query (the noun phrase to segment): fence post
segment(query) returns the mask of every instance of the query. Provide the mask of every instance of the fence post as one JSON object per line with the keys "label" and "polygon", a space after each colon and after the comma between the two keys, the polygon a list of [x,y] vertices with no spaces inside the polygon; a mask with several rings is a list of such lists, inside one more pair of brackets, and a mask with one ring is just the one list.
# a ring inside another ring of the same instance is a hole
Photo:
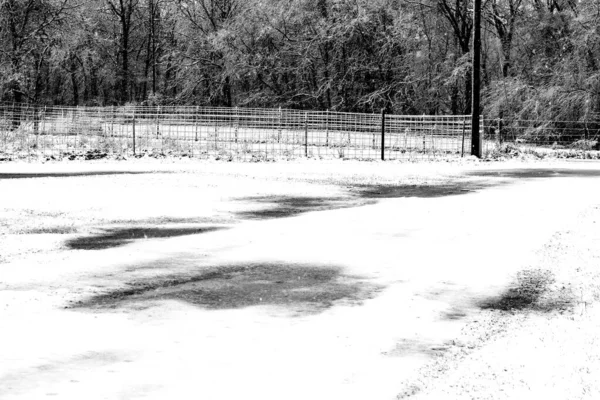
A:
{"label": "fence post", "polygon": [[[39,133],[39,114],[40,112],[37,104],[34,104],[33,109],[34,129],[34,135],[36,135],[36,137]],[[36,142],[37,144],[37,139]]]}
{"label": "fence post", "polygon": [[462,143],[461,158],[464,157],[465,138],[466,128],[466,119],[463,115],[462,137]]}
{"label": "fence post", "polygon": [[19,127],[20,123],[20,108],[18,112],[15,104],[14,100],[12,103],[12,110],[11,119],[12,117],[11,126],[11,130],[15,130]]}
{"label": "fence post", "polygon": [[214,133],[215,131],[215,151],[218,151],[218,116],[215,116]]}
{"label": "fence post", "polygon": [[156,136],[158,137],[160,134],[160,129],[159,120],[161,108],[160,106],[157,106],[156,121]]}
{"label": "fence post", "polygon": [[485,143],[484,141],[485,131],[485,121],[484,117],[480,114],[479,136],[479,158],[483,158],[485,151],[484,147]]}
{"label": "fence post", "polygon": [[72,129],[74,129],[75,133],[74,152],[76,153],[79,146],[81,142],[80,137],[80,129],[81,127],[78,120],[79,118],[79,106],[78,103],[72,111],[73,112],[72,117]]}
{"label": "fence post", "polygon": [[12,105],[12,112],[11,117],[12,127],[14,131],[15,124],[14,122],[16,121],[15,112],[15,103],[13,100]]}
{"label": "fence post", "polygon": [[282,142],[281,141],[282,129],[282,111],[281,107],[279,107],[278,112],[278,143]]}
{"label": "fence post", "polygon": [[[0,139],[3,138],[4,138],[4,151],[7,152],[6,146],[6,142],[8,134],[8,132],[4,132],[0,131]],[[6,118],[6,107],[4,104],[0,103],[0,108],[2,111],[2,115],[5,120]]]}
{"label": "fence post", "polygon": [[425,154],[427,153],[426,148],[426,135],[425,120],[425,116],[424,114],[420,117],[421,121],[421,131],[423,147],[423,153]]}
{"label": "fence post", "polygon": [[329,117],[330,111],[328,108],[326,111],[326,147],[330,146],[329,145]]}
{"label": "fence post", "polygon": [[385,123],[386,119],[385,108],[382,108],[381,113],[381,160],[384,161],[385,159]]}
{"label": "fence post", "polygon": [[234,129],[235,135],[235,143],[238,143],[238,139],[239,123],[239,110],[237,105],[235,108],[235,125]]}
{"label": "fence post", "polygon": [[195,140],[197,143],[198,139],[198,122],[199,106],[196,106],[196,111],[194,116],[195,134]]}
{"label": "fence post", "polygon": [[114,135],[114,130],[115,112],[115,105],[111,106],[111,137],[115,136]]}
{"label": "fence post", "polygon": [[[372,134],[372,149],[375,150],[376,148],[376,133],[373,127]],[[368,127],[370,131],[371,129],[371,119],[369,119],[368,122]],[[375,118],[374,115],[376,114],[373,114],[373,122]]]}
{"label": "fence post", "polygon": [[434,131],[438,130],[437,129],[437,124],[434,123],[433,129],[430,130],[430,134],[431,150],[431,154],[432,152],[434,157],[435,155],[435,151],[436,151],[435,147],[434,136]]}
{"label": "fence post", "polygon": [[41,134],[45,134],[45,121],[47,109],[47,107],[45,104],[43,111],[43,113],[40,119],[41,119],[41,123],[42,125],[41,130]]}
{"label": "fence post", "polygon": [[585,147],[587,150],[588,136],[588,132],[589,134],[588,127],[587,111],[584,117],[584,124],[585,126],[584,131],[584,135]]}
{"label": "fence post", "polygon": [[305,138],[304,142],[305,152],[305,157],[309,158],[308,157],[308,114],[309,113],[305,112],[304,125],[304,134]]}
{"label": "fence post", "polygon": [[503,128],[502,124],[503,118],[503,113],[499,113],[498,124],[498,141],[500,145],[504,141],[503,138],[503,134],[502,132]]}
{"label": "fence post", "polygon": [[136,111],[134,107],[133,116],[132,126],[133,134],[133,152],[134,158],[136,155]]}

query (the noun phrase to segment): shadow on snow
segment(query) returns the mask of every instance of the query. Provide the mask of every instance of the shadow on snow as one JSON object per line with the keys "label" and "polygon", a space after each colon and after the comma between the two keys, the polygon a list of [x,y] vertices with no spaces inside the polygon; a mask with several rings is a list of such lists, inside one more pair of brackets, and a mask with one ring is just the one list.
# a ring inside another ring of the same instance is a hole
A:
{"label": "shadow on snow", "polygon": [[321,197],[299,196],[263,196],[259,197],[251,197],[243,199],[244,200],[266,205],[269,207],[256,210],[249,210],[237,212],[236,216],[243,219],[271,219],[289,217],[312,211],[321,211],[361,206],[369,203],[350,197]]}
{"label": "shadow on snow", "polygon": [[88,172],[67,172],[45,173],[0,173],[0,180],[7,179],[16,179],[39,178],[45,178],[56,177],[60,178],[67,177],[93,176],[110,175],[126,175],[149,174],[160,173],[158,172],[136,171],[90,171]]}
{"label": "shadow on snow", "polygon": [[104,233],[90,236],[84,236],[66,241],[66,245],[71,249],[84,250],[97,250],[118,247],[132,242],[137,239],[164,238],[174,237],[197,234],[212,232],[218,230],[226,228],[221,227],[202,227],[170,228],[154,228],[137,227],[135,228],[129,228],[107,229]]}
{"label": "shadow on snow", "polygon": [[492,185],[479,182],[462,181],[443,184],[425,185],[362,185],[350,188],[351,192],[361,198],[368,199],[397,198],[407,198],[411,197],[418,198],[436,198],[460,195],[471,193],[485,188]]}
{"label": "shadow on snow", "polygon": [[263,305],[284,307],[299,314],[311,314],[323,311],[342,301],[351,304],[359,304],[364,300],[373,298],[383,287],[369,281],[365,277],[345,275],[339,267],[291,264],[259,263],[244,265],[233,265],[203,269],[192,275],[172,277],[158,277],[150,281],[129,283],[127,288],[112,291],[75,304],[73,308],[114,308],[127,304],[134,306],[145,303],[151,303],[160,300],[179,300],[193,305],[212,310],[235,309]]}
{"label": "shadow on snow", "polygon": [[411,197],[422,198],[435,198],[467,194],[492,185],[479,182],[456,182],[448,184],[428,185],[357,185],[345,187],[349,193],[345,196],[329,197],[295,196],[263,196],[242,198],[238,200],[251,202],[269,206],[261,209],[237,212],[235,216],[245,219],[269,219],[289,217],[308,212],[348,208],[374,204],[378,199],[395,198],[407,198]]}
{"label": "shadow on snow", "polygon": [[560,168],[556,169],[542,168],[523,168],[521,169],[500,169],[496,170],[474,171],[469,173],[470,176],[485,177],[516,178],[521,178],[525,179],[530,178],[540,178],[563,177],[600,177],[600,169],[568,169]]}

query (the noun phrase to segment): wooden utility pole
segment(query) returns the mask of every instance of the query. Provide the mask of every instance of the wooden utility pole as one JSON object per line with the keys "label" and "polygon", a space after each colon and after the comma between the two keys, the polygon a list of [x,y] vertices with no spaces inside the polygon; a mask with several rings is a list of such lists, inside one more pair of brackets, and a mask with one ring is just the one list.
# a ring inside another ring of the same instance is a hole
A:
{"label": "wooden utility pole", "polygon": [[482,156],[480,128],[480,64],[481,42],[481,0],[474,0],[473,19],[473,36],[472,83],[472,129],[471,154],[479,158]]}

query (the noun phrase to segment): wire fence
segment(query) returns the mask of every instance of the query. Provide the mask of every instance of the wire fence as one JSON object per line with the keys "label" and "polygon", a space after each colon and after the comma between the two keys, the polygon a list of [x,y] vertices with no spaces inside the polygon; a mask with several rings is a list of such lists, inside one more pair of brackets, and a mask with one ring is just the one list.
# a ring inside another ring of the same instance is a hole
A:
{"label": "wire fence", "polygon": [[410,116],[273,109],[229,108],[176,106],[71,107],[0,103],[0,156],[16,158],[37,157],[101,158],[110,155],[135,156],[149,155],[223,159],[228,160],[265,160],[302,157],[360,159],[412,159],[442,157],[459,157],[469,155],[471,150],[471,116]]}
{"label": "wire fence", "polygon": [[[462,157],[471,153],[471,119],[469,115],[455,116],[409,116],[272,109],[161,106],[85,107],[41,106],[29,104],[0,103],[0,159],[38,157],[101,158],[112,155],[129,156],[151,155],[208,158],[231,160],[264,160],[301,157],[363,159],[416,159],[442,157]],[[483,120],[481,132],[483,153],[488,154],[505,150],[507,142],[512,150],[534,151],[553,150],[573,152],[586,158],[600,158],[600,120],[570,121],[504,120]]]}
{"label": "wire fence", "polygon": [[488,155],[495,156],[526,154],[531,154],[541,158],[549,155],[561,158],[600,159],[600,118],[586,119],[576,121],[521,120],[491,119],[485,121],[485,136],[488,143],[496,144],[488,148]]}
{"label": "wire fence", "polygon": [[[384,159],[424,159],[468,156],[471,152],[471,115],[445,116],[409,116],[300,110],[171,106],[72,107],[9,103],[0,103],[0,159],[48,157],[93,159],[111,156],[167,156],[239,160],[267,160],[305,158]],[[556,121],[489,119],[482,120],[480,133],[484,155],[514,152],[556,152],[582,158],[600,158],[600,118],[592,120],[574,121]]]}
{"label": "wire fence", "polygon": [[533,145],[541,147],[567,148],[578,148],[591,150],[596,146],[600,137],[600,119],[593,121],[588,120],[578,121],[549,121],[527,120],[503,120],[497,119],[487,121],[487,126],[489,131],[489,135],[494,137],[499,142],[508,142],[519,143],[525,145]]}

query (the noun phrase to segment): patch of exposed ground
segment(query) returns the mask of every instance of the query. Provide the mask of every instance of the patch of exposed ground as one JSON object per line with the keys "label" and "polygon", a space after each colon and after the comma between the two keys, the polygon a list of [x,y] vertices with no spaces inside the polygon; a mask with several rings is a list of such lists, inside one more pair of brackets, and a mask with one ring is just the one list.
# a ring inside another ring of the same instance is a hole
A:
{"label": "patch of exposed ground", "polygon": [[103,229],[102,233],[74,238],[66,241],[67,248],[81,250],[98,250],[117,247],[125,245],[139,239],[166,238],[200,234],[204,233],[213,232],[225,228],[216,226],[203,227],[173,227],[169,228],[163,227],[136,227],[114,228]]}
{"label": "patch of exposed ground", "polygon": [[303,195],[295,196],[286,195],[270,196],[256,196],[237,199],[241,201],[259,204],[262,208],[240,211],[235,214],[238,218],[247,219],[269,219],[290,217],[313,211],[319,211],[358,207],[375,203],[378,199],[403,198],[434,198],[466,194],[499,184],[499,182],[492,182],[461,180],[456,181],[430,182],[418,184],[350,184],[350,182],[339,183],[339,187],[345,189],[342,196],[307,196]]}
{"label": "patch of exposed ground", "polygon": [[78,172],[66,172],[44,173],[0,173],[0,180],[7,179],[19,179],[42,178],[57,178],[80,177],[92,176],[109,175],[121,175],[140,174],[157,173],[155,172],[129,171],[124,170],[126,171],[100,171]]}
{"label": "patch of exposed ground", "polygon": [[300,196],[260,196],[241,199],[245,201],[263,206],[258,209],[251,209],[237,212],[236,217],[244,219],[270,219],[290,217],[313,211],[321,211],[361,206],[367,204],[368,202],[348,197],[322,197]]}
{"label": "patch of exposed ground", "polygon": [[418,378],[404,383],[404,388],[398,395],[398,399],[506,399],[529,398],[568,399],[600,399],[600,348],[598,341],[600,334],[600,257],[596,250],[600,237],[600,207],[595,207],[581,215],[577,223],[570,230],[557,233],[538,253],[539,257],[532,267],[517,274],[513,283],[498,297],[483,300],[480,304],[483,312],[465,326],[459,338],[447,344],[447,350],[419,371]]}
{"label": "patch of exposed ground", "polygon": [[513,284],[499,297],[484,300],[480,302],[481,309],[486,310],[512,311],[529,310],[542,312],[566,311],[572,308],[574,296],[570,287],[551,288],[551,285],[556,283],[556,279],[553,272],[549,270],[539,269],[527,269],[519,272]]}
{"label": "patch of exposed ground", "polygon": [[284,264],[252,264],[250,265],[233,265],[203,269],[195,274],[186,276],[171,276],[157,277],[150,280],[128,283],[126,288],[117,289],[76,303],[74,308],[90,308],[95,309],[112,308],[129,305],[142,306],[150,306],[158,300],[178,300],[208,309],[233,309],[254,306],[274,306],[286,308],[298,313],[313,313],[322,311],[339,302],[358,304],[376,295],[383,288],[364,277],[347,275],[339,267]]}
{"label": "patch of exposed ground", "polygon": [[596,169],[577,169],[555,168],[515,168],[513,169],[494,169],[479,171],[472,171],[469,175],[480,177],[489,177],[512,178],[520,179],[543,178],[570,177],[600,177],[600,171]]}
{"label": "patch of exposed ground", "polygon": [[399,185],[385,184],[376,185],[370,184],[358,185],[355,187],[350,187],[350,190],[361,198],[368,199],[399,198],[406,198],[410,197],[423,198],[436,198],[450,196],[462,195],[466,194],[493,186],[491,182],[463,180],[433,182],[420,184]]}

